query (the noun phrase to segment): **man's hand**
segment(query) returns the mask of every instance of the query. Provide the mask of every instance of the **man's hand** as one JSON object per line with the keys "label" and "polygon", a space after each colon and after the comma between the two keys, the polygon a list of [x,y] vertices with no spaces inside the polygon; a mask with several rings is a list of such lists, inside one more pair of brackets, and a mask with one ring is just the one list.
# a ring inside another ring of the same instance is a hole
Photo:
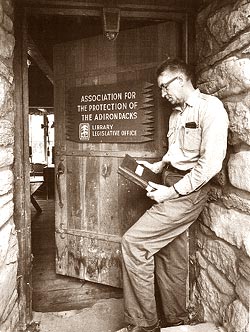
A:
{"label": "man's hand", "polygon": [[158,203],[160,203],[166,200],[169,200],[174,198],[178,198],[179,196],[176,192],[173,187],[169,187],[162,185],[157,184],[152,182],[149,182],[149,186],[155,189],[156,190],[148,191],[147,196]]}
{"label": "man's hand", "polygon": [[153,172],[155,173],[159,173],[162,172],[163,169],[166,163],[165,162],[161,160],[161,161],[153,163],[150,163],[146,161],[137,161],[137,163],[143,165],[148,168]]}

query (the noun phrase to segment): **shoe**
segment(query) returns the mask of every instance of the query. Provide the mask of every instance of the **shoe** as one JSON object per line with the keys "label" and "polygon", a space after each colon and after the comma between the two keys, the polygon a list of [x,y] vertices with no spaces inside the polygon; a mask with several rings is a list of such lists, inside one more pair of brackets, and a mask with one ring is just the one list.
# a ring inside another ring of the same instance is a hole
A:
{"label": "shoe", "polygon": [[184,325],[184,321],[182,320],[175,322],[164,322],[161,327],[163,328],[170,327],[174,327]]}
{"label": "shoe", "polygon": [[145,327],[130,325],[127,327],[127,332],[160,332],[160,324],[161,323],[157,322],[158,323],[153,326],[149,327]]}

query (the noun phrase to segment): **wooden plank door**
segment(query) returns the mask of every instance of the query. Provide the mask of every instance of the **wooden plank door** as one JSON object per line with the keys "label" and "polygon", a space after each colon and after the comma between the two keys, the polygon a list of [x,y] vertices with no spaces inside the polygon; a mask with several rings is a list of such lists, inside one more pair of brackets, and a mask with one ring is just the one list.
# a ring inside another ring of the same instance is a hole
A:
{"label": "wooden plank door", "polygon": [[[168,115],[167,107],[161,99],[160,94],[156,87],[155,71],[157,64],[167,56],[181,56],[182,43],[181,38],[182,32],[180,24],[175,22],[166,22],[136,29],[121,31],[116,41],[109,41],[102,35],[57,45],[54,50],[55,96],[55,123],[56,157],[55,166],[57,190],[56,199],[56,269],[57,273],[121,288],[121,256],[120,243],[121,237],[124,233],[152,203],[145,195],[144,191],[117,174],[118,167],[127,152],[137,158],[152,160],[160,159],[166,148],[165,138]],[[67,115],[70,111],[69,94],[73,91],[99,91],[100,86],[105,85],[106,89],[121,84],[138,84],[147,82],[153,84],[151,89],[154,93],[152,121],[151,139],[139,142],[114,140],[113,142],[105,141],[80,141],[69,139],[67,129]]]}

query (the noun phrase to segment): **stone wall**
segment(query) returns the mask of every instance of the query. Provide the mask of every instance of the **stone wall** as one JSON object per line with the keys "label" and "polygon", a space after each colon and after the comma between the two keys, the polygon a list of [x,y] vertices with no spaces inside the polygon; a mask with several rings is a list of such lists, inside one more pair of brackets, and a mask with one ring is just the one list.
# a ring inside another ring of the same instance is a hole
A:
{"label": "stone wall", "polygon": [[192,295],[192,300],[196,312],[200,314],[202,320],[215,322],[224,327],[225,331],[232,332],[249,332],[250,272],[250,92],[250,5],[249,0],[233,1],[218,0],[210,1],[205,0],[197,18],[197,54],[198,58],[197,69],[198,86],[202,91],[218,96],[223,102],[228,112],[230,121],[228,153],[222,172],[217,176],[213,185],[209,202],[201,217],[201,222],[197,228],[196,274],[197,278]]}
{"label": "stone wall", "polygon": [[14,107],[13,96],[14,84],[13,69],[12,65],[13,61],[14,38],[13,33],[13,8],[10,0],[0,0],[0,294],[0,332],[12,332],[16,331],[18,319],[17,286],[17,260],[18,250],[17,237],[14,225],[13,216],[13,168],[14,128]]}

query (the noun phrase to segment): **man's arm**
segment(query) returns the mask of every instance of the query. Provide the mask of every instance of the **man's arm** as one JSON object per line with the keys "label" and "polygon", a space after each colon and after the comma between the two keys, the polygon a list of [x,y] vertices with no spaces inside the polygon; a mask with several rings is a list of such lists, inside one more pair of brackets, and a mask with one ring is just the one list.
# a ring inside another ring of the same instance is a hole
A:
{"label": "man's arm", "polygon": [[174,187],[169,187],[162,185],[156,184],[152,182],[149,182],[150,187],[154,188],[156,190],[150,191],[147,194],[147,196],[158,203],[160,203],[166,200],[168,200],[179,197],[179,194],[175,191]]}
{"label": "man's arm", "polygon": [[154,163],[150,163],[146,161],[137,161],[138,164],[141,164],[148,168],[153,172],[157,174],[162,172],[163,169],[166,163],[162,160]]}

